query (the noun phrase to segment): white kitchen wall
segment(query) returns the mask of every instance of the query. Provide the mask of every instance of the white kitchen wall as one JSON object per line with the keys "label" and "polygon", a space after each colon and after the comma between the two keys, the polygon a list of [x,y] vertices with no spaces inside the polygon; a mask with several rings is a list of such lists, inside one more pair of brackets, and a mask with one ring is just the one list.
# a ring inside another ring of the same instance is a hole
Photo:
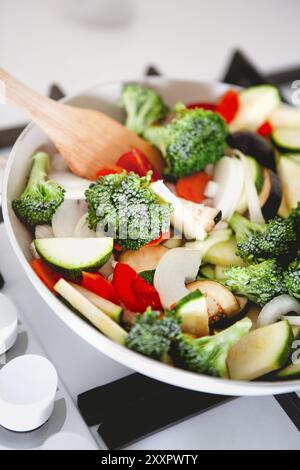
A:
{"label": "white kitchen wall", "polygon": [[[130,78],[140,75],[145,65],[152,62],[160,66],[163,71],[170,76],[210,79],[220,77],[233,48],[238,47],[246,51],[250,57],[255,58],[259,66],[267,70],[300,63],[299,44],[299,33],[300,1],[294,0],[115,0],[0,0],[0,65],[41,92],[46,92],[49,83],[54,80],[61,84],[67,92],[71,93],[99,82],[122,78]],[[0,107],[0,126],[20,119],[18,114],[5,107]]]}

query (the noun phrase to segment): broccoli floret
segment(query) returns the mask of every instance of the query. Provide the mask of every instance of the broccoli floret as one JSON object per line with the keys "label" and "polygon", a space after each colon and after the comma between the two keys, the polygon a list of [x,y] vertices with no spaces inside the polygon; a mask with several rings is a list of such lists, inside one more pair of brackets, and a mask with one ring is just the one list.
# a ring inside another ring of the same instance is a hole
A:
{"label": "broccoli floret", "polygon": [[257,224],[253,223],[244,217],[238,214],[234,214],[230,220],[229,224],[235,233],[237,241],[237,255],[246,261],[251,262],[259,262],[266,259],[276,259],[283,263],[289,262],[295,255],[297,244],[297,237],[296,228],[294,220],[290,217],[286,219],[276,217],[265,224]]}
{"label": "broccoli floret", "polygon": [[297,235],[300,241],[300,200],[297,205],[291,212],[289,216],[289,219],[293,220],[295,224]]}
{"label": "broccoli floret", "polygon": [[218,377],[223,377],[227,376],[227,367],[226,362],[229,349],[245,335],[250,329],[252,324],[250,318],[244,318],[225,330],[215,335],[195,339],[187,335],[183,334],[177,339],[175,349],[175,354],[174,358],[179,357],[181,364],[190,370]]}
{"label": "broccoli floret", "polygon": [[169,231],[170,221],[171,205],[167,203],[162,203],[152,190],[150,186],[151,178],[151,171],[144,177],[140,177],[131,171],[127,176],[126,172],[118,174],[109,174],[98,179],[96,183],[91,184],[85,194],[88,205],[88,220],[90,229],[104,232],[109,236],[113,237],[122,248],[132,250],[137,250],[142,246],[157,238],[163,233]]}
{"label": "broccoli floret", "polygon": [[18,198],[13,201],[12,205],[13,209],[20,220],[33,227],[37,225],[47,224],[51,225],[52,218],[57,209],[62,203],[64,200],[64,189],[54,181],[46,181],[49,165],[49,158],[47,153],[39,152],[33,155],[32,160],[33,161],[28,183],[23,193]]}
{"label": "broccoli floret", "polygon": [[267,260],[258,264],[254,264],[244,267],[232,267],[224,272],[225,279],[225,283],[231,290],[235,294],[244,296],[261,306],[265,305],[269,301],[276,296],[287,293],[284,281],[283,271],[282,269],[275,260]]}
{"label": "broccoli floret", "polygon": [[173,341],[181,334],[180,319],[172,312],[165,312],[163,317],[160,312],[149,309],[144,314],[138,316],[135,324],[128,334],[125,343],[127,347],[136,351],[142,354],[153,358],[159,360],[163,359],[170,349],[171,343]]}
{"label": "broccoli floret", "polygon": [[[300,258],[299,256],[297,260],[296,258],[289,266],[287,270],[284,274],[285,283],[288,293],[292,296],[298,299],[300,299]],[[300,256],[300,252],[299,255]]]}
{"label": "broccoli floret", "polygon": [[126,127],[137,134],[142,135],[146,127],[163,120],[166,116],[168,112],[168,109],[162,99],[156,91],[148,87],[144,87],[138,84],[128,84],[123,87],[122,94],[122,99],[127,115],[126,124],[125,122]]}
{"label": "broccoli floret", "polygon": [[164,126],[151,126],[146,129],[143,136],[151,143],[160,149],[166,162],[166,166],[165,173],[177,178],[183,176],[191,174],[195,172],[204,170],[207,164],[216,163],[223,154],[226,143],[227,129],[224,120],[216,113],[199,108],[200,109],[189,110],[185,108],[177,110],[176,117],[168,124]]}

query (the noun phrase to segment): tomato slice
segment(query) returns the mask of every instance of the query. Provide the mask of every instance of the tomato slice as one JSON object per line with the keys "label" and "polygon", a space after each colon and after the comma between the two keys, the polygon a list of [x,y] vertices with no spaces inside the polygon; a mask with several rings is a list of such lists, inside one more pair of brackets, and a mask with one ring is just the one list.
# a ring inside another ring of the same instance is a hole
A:
{"label": "tomato slice", "polygon": [[198,203],[202,202],[204,198],[204,193],[207,183],[211,180],[211,176],[203,172],[197,172],[192,175],[180,178],[176,184],[176,191],[178,196],[193,202]]}
{"label": "tomato slice", "polygon": [[118,159],[117,164],[120,168],[121,167],[129,172],[131,171],[137,174],[142,177],[146,175],[148,171],[152,170],[152,181],[156,181],[163,178],[161,176],[150,162],[145,154],[137,148],[134,148],[124,154]]}
{"label": "tomato slice", "polygon": [[51,292],[56,293],[54,289],[55,285],[62,276],[58,273],[52,269],[44,262],[40,259],[36,259],[32,261],[31,261],[30,265],[40,279],[48,288]]}
{"label": "tomato slice", "polygon": [[216,104],[207,102],[191,102],[193,103],[188,103],[186,106],[187,109],[195,109],[202,108],[206,110],[216,111],[215,110],[216,108]]}
{"label": "tomato slice", "polygon": [[265,137],[269,136],[272,132],[272,126],[269,121],[266,121],[258,128],[257,133],[262,136]]}
{"label": "tomato slice", "polygon": [[103,176],[105,176],[109,174],[114,174],[121,173],[125,170],[123,168],[117,165],[109,165],[105,167],[104,167],[101,169],[96,173],[96,177],[99,178]]}
{"label": "tomato slice", "polygon": [[233,120],[236,115],[239,108],[239,96],[237,91],[233,90],[228,90],[220,99],[217,104],[216,108],[216,112],[218,112],[224,119],[227,123],[229,123]]}
{"label": "tomato slice", "polygon": [[83,272],[82,275],[82,280],[81,285],[85,288],[106,299],[116,304],[120,304],[120,300],[112,284],[99,273],[95,273]]}

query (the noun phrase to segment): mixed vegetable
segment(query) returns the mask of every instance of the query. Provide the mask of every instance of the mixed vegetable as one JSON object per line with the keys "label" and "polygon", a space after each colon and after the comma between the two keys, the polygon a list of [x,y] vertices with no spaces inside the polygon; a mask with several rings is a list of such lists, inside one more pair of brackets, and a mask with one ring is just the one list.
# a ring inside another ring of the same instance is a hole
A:
{"label": "mixed vegetable", "polygon": [[155,90],[134,83],[123,86],[122,103],[127,115],[125,125],[159,149],[165,161],[164,174],[160,175],[140,149],[131,149],[113,165],[97,169],[97,181],[87,181],[70,173],[59,156],[50,157],[44,152],[34,153],[27,188],[11,205],[17,216],[33,233],[31,266],[43,283],[64,302],[109,338],[138,353],[174,366],[209,375],[240,380],[253,380],[261,377],[273,380],[300,378],[300,364],[292,360],[295,341],[300,339],[300,110],[282,104],[277,88],[269,85],[262,85],[239,91],[229,90],[215,103],[204,102],[167,105]]}

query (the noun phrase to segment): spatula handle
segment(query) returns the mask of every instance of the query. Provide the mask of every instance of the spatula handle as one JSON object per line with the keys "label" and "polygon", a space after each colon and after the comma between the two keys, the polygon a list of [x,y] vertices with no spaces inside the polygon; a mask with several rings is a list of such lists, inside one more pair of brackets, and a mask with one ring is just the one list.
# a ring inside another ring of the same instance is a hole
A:
{"label": "spatula handle", "polygon": [[0,67],[0,100],[4,103],[10,104],[23,111],[32,119],[36,122],[42,121],[46,117],[50,117],[57,109],[58,104],[46,97],[39,94],[26,85],[16,79],[3,69]]}

